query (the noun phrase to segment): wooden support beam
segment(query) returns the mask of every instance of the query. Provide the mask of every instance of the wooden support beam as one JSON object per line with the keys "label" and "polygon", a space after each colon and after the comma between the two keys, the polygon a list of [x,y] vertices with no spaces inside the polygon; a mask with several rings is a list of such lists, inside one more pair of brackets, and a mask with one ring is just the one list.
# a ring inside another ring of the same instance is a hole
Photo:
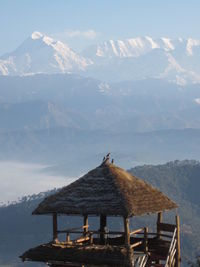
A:
{"label": "wooden support beam", "polygon": [[86,215],[84,216],[83,225],[84,231],[84,235],[85,237],[88,231],[88,215]]}
{"label": "wooden support beam", "polygon": [[177,237],[176,250],[176,267],[180,267],[181,258],[180,249],[180,219],[178,215],[176,215],[176,220],[177,234],[176,239]]}
{"label": "wooden support beam", "polygon": [[53,241],[56,242],[57,240],[58,235],[57,228],[57,213],[53,213]]}
{"label": "wooden support beam", "polygon": [[107,223],[107,219],[105,215],[100,215],[100,244],[105,244],[105,236],[106,234],[105,230]]}
{"label": "wooden support beam", "polygon": [[125,245],[128,246],[130,245],[130,237],[129,222],[129,218],[125,217],[124,218],[124,227],[125,241]]}
{"label": "wooden support beam", "polygon": [[161,230],[159,228],[159,224],[163,223],[162,222],[162,212],[159,212],[157,218],[157,236],[160,240],[161,236],[159,235],[161,234]]}

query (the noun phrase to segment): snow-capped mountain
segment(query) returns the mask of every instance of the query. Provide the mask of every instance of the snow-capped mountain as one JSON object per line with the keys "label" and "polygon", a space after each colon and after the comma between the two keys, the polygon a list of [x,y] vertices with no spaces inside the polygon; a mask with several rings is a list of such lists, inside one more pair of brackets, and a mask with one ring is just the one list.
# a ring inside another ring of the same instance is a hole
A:
{"label": "snow-capped mountain", "polygon": [[100,58],[110,58],[117,57],[121,58],[134,57],[138,57],[147,54],[153,50],[160,49],[166,52],[171,52],[177,50],[185,53],[189,56],[193,55],[195,49],[198,47],[200,48],[200,40],[191,39],[185,40],[181,38],[177,39],[172,39],[164,37],[157,39],[147,36],[144,37],[139,37],[130,39],[120,40],[108,40],[101,44],[94,45],[87,48],[83,51],[83,55],[90,58],[95,58],[93,57]]}
{"label": "snow-capped mountain", "polygon": [[26,75],[40,73],[60,73],[73,72],[81,70],[83,71],[92,62],[84,58],[76,53],[65,44],[59,41],[56,41],[46,35],[39,32],[33,32],[31,36],[24,41],[15,51],[9,54],[3,56],[0,60],[0,72],[4,75]]}
{"label": "snow-capped mountain", "polygon": [[151,37],[147,36],[145,37],[140,37],[132,39],[118,40],[110,40],[98,45],[94,45],[85,49],[82,54],[84,57],[89,58],[94,62],[93,66],[89,68],[91,75],[95,76],[97,72],[99,78],[112,79],[125,80],[153,78],[164,79],[184,86],[187,83],[200,83],[200,40],[190,39],[172,39],[164,37],[162,38],[154,39]]}
{"label": "snow-capped mountain", "polygon": [[138,57],[147,53],[153,50],[153,49],[157,49],[160,48],[166,51],[169,51],[174,50],[174,45],[171,41],[170,39],[165,38],[161,38],[161,39],[156,41],[154,40],[150,37],[140,37],[133,39],[119,40],[113,41],[115,40],[110,40],[98,45],[87,48],[83,53],[86,56],[91,58],[95,57],[106,58],[104,57],[110,58],[117,57],[121,58],[134,57]]}
{"label": "snow-capped mountain", "polygon": [[33,32],[31,36],[24,41],[15,51],[0,58],[0,75],[27,75],[41,73],[74,73],[89,76],[107,81],[138,80],[151,78],[162,79],[182,85],[189,83],[200,83],[200,40],[190,38],[188,39],[172,39],[164,37],[155,39],[148,36],[144,37],[140,37],[122,40],[110,40],[103,43],[87,47],[81,54],[74,51],[66,44],[60,41],[56,41],[46,35],[39,32]]}

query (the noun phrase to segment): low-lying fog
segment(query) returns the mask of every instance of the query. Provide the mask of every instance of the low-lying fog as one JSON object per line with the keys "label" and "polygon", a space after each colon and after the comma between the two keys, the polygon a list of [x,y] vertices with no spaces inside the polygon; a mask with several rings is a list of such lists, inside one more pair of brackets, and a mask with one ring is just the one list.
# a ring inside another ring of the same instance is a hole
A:
{"label": "low-lying fog", "polygon": [[54,188],[58,188],[70,183],[75,178],[71,178],[62,176],[54,176],[45,172],[46,166],[34,164],[30,164],[18,162],[10,162],[0,161],[0,205],[17,200],[23,196],[46,191]]}

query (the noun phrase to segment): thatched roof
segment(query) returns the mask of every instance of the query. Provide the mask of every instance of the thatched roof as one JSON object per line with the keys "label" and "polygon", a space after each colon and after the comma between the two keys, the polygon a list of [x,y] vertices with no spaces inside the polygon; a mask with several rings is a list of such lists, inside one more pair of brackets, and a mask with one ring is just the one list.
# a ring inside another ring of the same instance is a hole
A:
{"label": "thatched roof", "polygon": [[32,214],[47,214],[56,213],[61,214],[92,215],[96,215],[133,216],[159,212],[176,208],[177,207],[176,203],[171,200],[161,192],[144,181],[131,175],[131,174],[106,160],[98,167],[90,171],[85,175],[69,185],[63,188],[58,192],[44,199],[35,210]]}

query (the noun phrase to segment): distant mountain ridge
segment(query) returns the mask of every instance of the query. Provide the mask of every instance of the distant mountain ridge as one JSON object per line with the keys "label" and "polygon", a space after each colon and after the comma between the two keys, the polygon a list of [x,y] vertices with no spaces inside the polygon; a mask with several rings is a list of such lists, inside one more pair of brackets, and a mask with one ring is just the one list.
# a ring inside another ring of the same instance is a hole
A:
{"label": "distant mountain ridge", "polygon": [[97,45],[86,47],[82,53],[77,53],[66,44],[60,41],[55,40],[45,34],[38,32],[33,32],[31,36],[26,39],[16,50],[11,53],[5,55],[0,58],[0,75],[32,75],[40,73],[52,74],[53,73],[74,73],[109,81],[137,80],[153,78],[162,79],[182,85],[193,83],[200,83],[200,40],[191,38],[185,39],[180,38],[176,39],[171,39],[166,37],[160,38],[153,38],[149,36],[133,38],[121,40],[109,40]]}

